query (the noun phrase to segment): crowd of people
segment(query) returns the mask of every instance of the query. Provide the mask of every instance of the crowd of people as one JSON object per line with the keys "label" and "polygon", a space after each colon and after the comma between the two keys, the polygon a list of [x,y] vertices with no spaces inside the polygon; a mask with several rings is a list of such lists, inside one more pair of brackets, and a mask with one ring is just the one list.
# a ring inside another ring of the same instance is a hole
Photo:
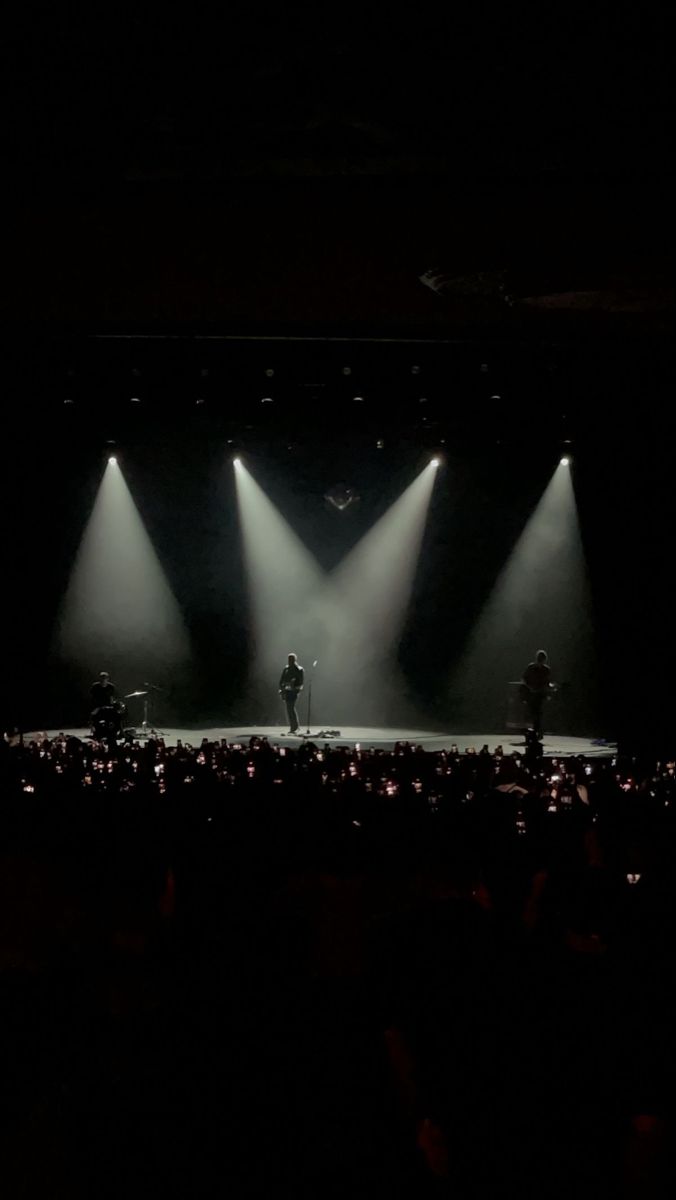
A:
{"label": "crowd of people", "polygon": [[22,1182],[16,1195],[210,1195],[226,1184],[234,1195],[258,1195],[280,1186],[305,1194],[494,1196],[498,1194],[659,1195],[674,1182],[670,1153],[673,1076],[676,788],[675,762],[541,757],[537,742],[521,752],[494,746],[432,753],[405,743],[389,751],[308,742],[292,750],[255,737],[241,744],[80,740],[62,735],[29,742],[7,737],[0,746],[0,975],[3,1011],[3,1168]]}

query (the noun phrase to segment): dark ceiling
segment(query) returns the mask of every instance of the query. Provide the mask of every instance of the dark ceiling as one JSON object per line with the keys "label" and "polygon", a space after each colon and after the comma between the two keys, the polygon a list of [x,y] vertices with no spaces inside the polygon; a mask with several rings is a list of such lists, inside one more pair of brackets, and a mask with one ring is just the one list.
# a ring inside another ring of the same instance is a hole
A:
{"label": "dark ceiling", "polygon": [[621,3],[595,13],[590,5],[540,6],[536,13],[473,3],[427,20],[422,9],[363,11],[355,18],[319,5],[303,20],[280,4],[272,14],[228,5],[220,22],[184,8],[160,13],[81,6],[69,17],[59,5],[36,22],[26,9],[14,15],[5,31],[5,78],[10,82],[5,159],[10,171],[4,310],[13,326],[87,332],[215,329],[228,332],[304,332],[566,340],[572,337],[666,338],[674,319],[669,71],[666,11]]}

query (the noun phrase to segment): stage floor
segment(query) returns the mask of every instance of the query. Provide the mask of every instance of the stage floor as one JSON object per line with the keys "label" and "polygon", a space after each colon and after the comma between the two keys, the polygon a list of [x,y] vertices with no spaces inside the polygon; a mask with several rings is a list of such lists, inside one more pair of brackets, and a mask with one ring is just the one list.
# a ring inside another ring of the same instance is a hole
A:
{"label": "stage floor", "polygon": [[[501,744],[506,754],[526,747],[523,735],[514,731],[473,733],[469,734],[432,732],[418,729],[401,728],[342,727],[337,737],[320,736],[321,730],[316,726],[309,739],[321,744],[328,742],[333,745],[352,746],[359,744],[361,748],[392,749],[398,741],[418,744],[428,751],[448,750],[455,744],[461,753],[473,746],[478,752],[486,743],[491,751]],[[266,737],[273,743],[294,748],[302,744],[304,737],[285,733],[277,726],[260,726],[243,724],[235,727],[183,728],[163,727],[157,730],[168,745],[175,745],[177,740],[197,746],[203,739],[214,740],[225,738],[230,743],[245,742],[253,736]],[[567,757],[578,755],[599,758],[613,757],[617,752],[617,744],[578,737],[572,737],[552,733],[544,735],[543,752],[546,756]],[[61,732],[84,739],[91,733],[87,727],[77,729],[38,731],[23,734],[25,740],[57,737]]]}

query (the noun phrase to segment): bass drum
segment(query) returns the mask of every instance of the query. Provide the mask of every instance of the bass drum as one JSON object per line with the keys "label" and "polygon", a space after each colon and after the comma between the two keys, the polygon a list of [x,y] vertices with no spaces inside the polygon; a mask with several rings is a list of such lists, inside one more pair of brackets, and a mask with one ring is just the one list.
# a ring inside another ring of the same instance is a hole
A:
{"label": "bass drum", "polygon": [[102,706],[92,712],[92,735],[96,738],[118,738],[121,734],[123,718],[126,714],[126,706],[120,701],[116,701],[109,705]]}

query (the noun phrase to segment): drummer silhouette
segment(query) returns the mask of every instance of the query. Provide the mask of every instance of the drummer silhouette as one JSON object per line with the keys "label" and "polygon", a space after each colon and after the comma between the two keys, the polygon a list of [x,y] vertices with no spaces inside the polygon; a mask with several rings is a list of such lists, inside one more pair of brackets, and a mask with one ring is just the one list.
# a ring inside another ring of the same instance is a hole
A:
{"label": "drummer silhouette", "polygon": [[97,680],[92,685],[90,691],[92,704],[91,721],[92,732],[94,736],[99,737],[117,736],[120,731],[124,706],[119,704],[116,699],[116,689],[107,671],[101,671]]}
{"label": "drummer silhouette", "polygon": [[117,697],[116,689],[114,685],[111,681],[109,673],[105,671],[101,671],[96,681],[92,685],[90,691],[92,706],[94,710],[98,708],[111,705]]}

